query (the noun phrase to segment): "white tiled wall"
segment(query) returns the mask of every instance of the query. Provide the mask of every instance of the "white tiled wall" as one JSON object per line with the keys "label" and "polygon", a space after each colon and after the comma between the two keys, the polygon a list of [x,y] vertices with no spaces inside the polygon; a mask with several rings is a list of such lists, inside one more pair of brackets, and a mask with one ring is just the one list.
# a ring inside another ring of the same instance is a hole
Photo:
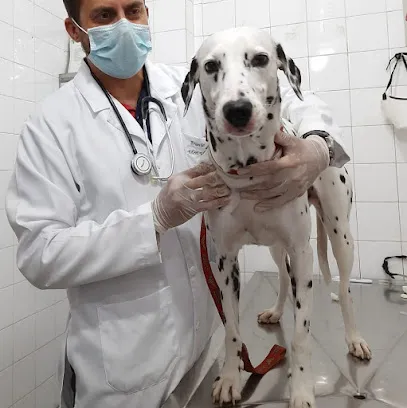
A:
{"label": "white tiled wall", "polygon": [[[287,53],[295,59],[303,74],[303,88],[313,90],[332,107],[337,123],[343,128],[343,138],[352,157],[352,162],[347,166],[355,181],[356,201],[352,216],[352,230],[357,241],[353,276],[374,277],[383,277],[381,266],[384,256],[402,253],[407,247],[407,134],[396,134],[383,116],[380,107],[381,96],[389,75],[385,69],[390,57],[406,45],[403,24],[402,0],[250,0],[195,0],[193,14],[194,49],[199,46],[204,38],[215,31],[235,26],[250,25],[269,30],[277,40],[281,41]],[[153,0],[154,15],[164,16],[154,21],[154,30],[166,40],[165,47],[156,39],[155,61],[166,62],[184,62],[186,37],[186,5],[190,5],[190,0]],[[246,274],[258,270],[276,270],[266,248],[247,247],[241,255]],[[407,85],[407,75],[398,75],[398,85]],[[181,36],[177,43],[169,39],[168,34]],[[398,92],[407,95],[407,87],[399,87]],[[395,265],[393,270],[403,273],[403,267]],[[317,247],[314,233],[313,247]],[[181,51],[177,45],[182,44]]]}
{"label": "white tiled wall", "polygon": [[147,0],[146,3],[149,9],[150,23],[150,28],[152,32],[154,45],[151,59],[156,61],[173,65],[186,65],[188,61],[192,58],[194,51],[194,9],[193,0]]}
{"label": "white tiled wall", "polygon": [[64,72],[66,64],[67,37],[63,26],[64,10],[62,0],[5,0],[1,2],[0,25],[0,238],[0,408],[56,408],[55,368],[62,332],[64,331],[68,306],[65,291],[39,291],[29,284],[17,269],[15,263],[16,241],[6,219],[4,208],[5,193],[13,168],[19,132],[24,121],[36,109],[36,103],[58,88],[58,74]]}

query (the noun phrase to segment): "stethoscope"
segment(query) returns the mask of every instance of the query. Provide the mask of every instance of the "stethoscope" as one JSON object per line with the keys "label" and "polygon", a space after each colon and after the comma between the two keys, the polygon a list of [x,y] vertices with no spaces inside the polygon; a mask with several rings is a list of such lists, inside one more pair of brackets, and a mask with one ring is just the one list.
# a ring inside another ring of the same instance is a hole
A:
{"label": "stethoscope", "polygon": [[[90,68],[88,61],[84,59],[89,68],[92,76],[104,93],[113,109],[121,125],[133,151],[134,155],[131,161],[131,169],[135,175],[140,176],[150,175],[150,176],[152,180],[159,181],[167,181],[174,174],[175,158],[174,151],[167,122],[167,118],[164,107],[161,101],[151,96],[149,81],[145,67],[144,72],[146,84],[147,96],[143,98],[141,108],[143,127],[143,134],[147,149],[148,154],[138,152],[135,146],[131,136],[125,123],[109,93],[98,78],[94,74]],[[151,139],[151,131],[150,116],[151,112],[156,112],[159,116],[165,128],[165,136],[169,140],[171,167],[170,174],[165,177],[160,176],[153,155],[153,146],[149,139]],[[151,176],[152,169],[157,176]],[[150,102],[157,106],[150,106]]]}

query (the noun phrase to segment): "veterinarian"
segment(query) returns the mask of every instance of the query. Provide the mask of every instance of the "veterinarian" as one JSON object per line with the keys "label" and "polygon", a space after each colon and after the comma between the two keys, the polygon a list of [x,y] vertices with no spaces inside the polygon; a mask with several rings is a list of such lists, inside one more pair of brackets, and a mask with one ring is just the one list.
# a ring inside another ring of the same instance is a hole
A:
{"label": "veterinarian", "polygon": [[[142,0],[64,0],[70,18],[66,20],[66,30],[74,40],[81,43],[88,56],[74,80],[46,99],[24,127],[19,144],[16,163],[6,200],[7,215],[18,239],[17,264],[24,276],[35,286],[42,289],[65,288],[68,292],[70,313],[60,375],[62,383],[62,407],[91,408],[160,407],[203,351],[216,325],[216,312],[201,269],[199,238],[200,217],[193,217],[204,210],[224,206],[228,201],[228,191],[209,165],[196,165],[207,145],[204,139],[204,118],[198,92],[187,115],[183,117],[184,105],[180,90],[187,71],[146,61],[150,45],[148,26],[148,11]],[[280,205],[302,193],[328,165],[340,166],[349,159],[338,137],[339,132],[326,105],[311,93],[305,94],[305,102],[300,102],[291,90],[283,89],[283,112],[298,134],[327,132],[332,137],[311,136],[305,140],[281,134],[276,141],[283,146],[285,156],[278,162],[252,166],[252,174],[270,174],[270,183],[258,191],[264,206]],[[155,165],[161,175],[171,174],[171,141],[175,157],[174,174],[168,182],[155,182],[149,176],[137,175],[131,168],[134,152],[120,120],[121,116],[137,152],[147,154],[146,137],[141,120],[141,103],[148,87],[164,108],[170,135],[157,114],[149,114]],[[119,115],[115,113],[102,87],[111,95]],[[288,179],[283,190],[273,180]]]}

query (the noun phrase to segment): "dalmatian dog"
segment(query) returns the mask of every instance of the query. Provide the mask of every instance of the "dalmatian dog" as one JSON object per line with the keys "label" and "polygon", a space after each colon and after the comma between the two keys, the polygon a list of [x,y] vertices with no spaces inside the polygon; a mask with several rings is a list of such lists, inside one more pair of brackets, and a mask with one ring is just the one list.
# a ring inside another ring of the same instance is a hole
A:
{"label": "dalmatian dog", "polygon": [[327,282],[331,279],[327,257],[327,236],[329,236],[340,273],[340,303],[345,324],[346,340],[351,354],[362,359],[371,359],[371,351],[356,328],[349,287],[349,281],[354,255],[354,244],[350,229],[349,220],[353,194],[351,179],[345,169],[329,168],[323,172],[306,194],[280,208],[261,213],[254,213],[255,202],[242,199],[238,190],[253,183],[250,177],[236,176],[236,168],[280,157],[281,152],[274,142],[274,135],[280,131],[281,121],[280,117],[281,99],[277,73],[279,69],[283,71],[297,96],[302,100],[300,71],[291,58],[286,55],[281,45],[276,43],[265,31],[249,28],[239,28],[219,32],[206,39],[193,59],[190,70],[181,89],[187,112],[195,87],[199,83],[206,120],[206,136],[209,143],[209,157],[232,192],[230,203],[225,207],[205,214],[206,224],[218,252],[218,270],[213,272],[220,289],[225,318],[225,337],[226,356],[223,368],[213,387],[213,400],[219,404],[239,401],[241,397],[240,371],[243,367],[241,359],[242,341],[239,330],[239,298],[240,288],[238,254],[243,245],[267,245],[279,269],[280,289],[276,305],[258,314],[258,322],[264,324],[276,323],[281,318],[290,283],[295,307],[295,327],[291,353],[290,408],[315,408],[314,383],[311,368],[310,326],[312,310],[313,251],[310,244],[311,220],[309,205],[315,205],[318,216],[318,251],[320,267]]}

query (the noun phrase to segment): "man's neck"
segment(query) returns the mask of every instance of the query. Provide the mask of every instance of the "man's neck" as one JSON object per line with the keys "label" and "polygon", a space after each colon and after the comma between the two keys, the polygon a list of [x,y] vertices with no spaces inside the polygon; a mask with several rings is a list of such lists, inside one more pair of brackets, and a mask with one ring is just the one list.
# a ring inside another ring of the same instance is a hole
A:
{"label": "man's neck", "polygon": [[107,75],[101,71],[93,64],[88,60],[91,69],[94,75],[98,78],[109,93],[121,103],[128,105],[135,108],[140,95],[144,79],[144,73],[142,68],[136,75],[128,79],[118,79]]}

